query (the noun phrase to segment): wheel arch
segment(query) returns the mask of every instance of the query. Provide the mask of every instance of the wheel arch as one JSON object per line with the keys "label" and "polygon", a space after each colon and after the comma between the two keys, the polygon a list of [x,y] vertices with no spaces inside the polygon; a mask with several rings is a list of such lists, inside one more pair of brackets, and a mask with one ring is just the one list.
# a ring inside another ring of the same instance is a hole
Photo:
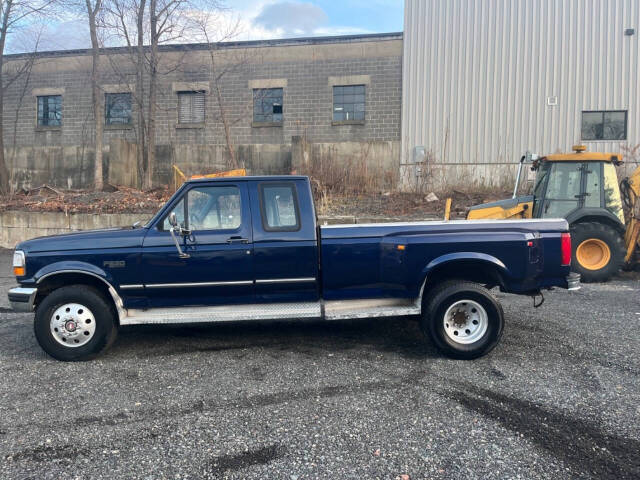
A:
{"label": "wheel arch", "polygon": [[422,290],[421,294],[423,306],[429,291],[443,282],[449,280],[464,280],[489,285],[505,287],[505,281],[509,276],[509,272],[502,261],[490,255],[473,252],[462,252],[460,253],[444,255],[430,262],[423,271]]}
{"label": "wheel arch", "polygon": [[624,235],[626,227],[615,215],[608,211],[594,208],[595,209],[583,209],[575,212],[567,216],[566,219],[570,226],[581,223],[600,223],[608,226],[614,229],[620,234]]}
{"label": "wheel arch", "polygon": [[36,306],[48,295],[55,290],[63,286],[74,285],[86,285],[94,288],[103,294],[106,300],[112,304],[117,314],[118,319],[122,317],[123,305],[122,300],[113,286],[107,279],[93,272],[80,269],[64,269],[51,271],[39,277],[36,283],[37,291],[35,302]]}

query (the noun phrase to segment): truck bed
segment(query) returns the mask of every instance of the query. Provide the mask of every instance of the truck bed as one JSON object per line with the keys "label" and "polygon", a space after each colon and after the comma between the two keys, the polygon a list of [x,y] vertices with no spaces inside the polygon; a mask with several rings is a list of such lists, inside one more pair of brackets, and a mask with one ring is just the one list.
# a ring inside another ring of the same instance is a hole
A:
{"label": "truck bed", "polygon": [[542,219],[536,220],[486,221],[443,221],[321,226],[321,252],[324,299],[331,300],[380,297],[403,298],[417,298],[427,276],[448,262],[463,260],[476,263],[477,268],[491,268],[499,272],[503,291],[521,293],[559,284],[568,273],[568,268],[560,263],[560,238],[562,233],[568,232],[568,223],[563,219]]}

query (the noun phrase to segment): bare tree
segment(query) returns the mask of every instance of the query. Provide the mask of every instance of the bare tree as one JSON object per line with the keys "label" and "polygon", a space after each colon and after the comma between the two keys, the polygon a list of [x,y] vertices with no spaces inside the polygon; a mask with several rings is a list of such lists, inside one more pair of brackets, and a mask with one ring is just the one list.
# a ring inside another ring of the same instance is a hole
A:
{"label": "bare tree", "polygon": [[101,190],[104,188],[103,179],[103,124],[104,120],[102,96],[99,83],[100,69],[100,45],[98,39],[98,26],[100,21],[100,17],[103,13],[103,5],[102,0],[85,0],[86,13],[88,21],[92,50],[92,71],[91,75],[92,91],[92,98],[94,118],[94,186],[95,190]]}
{"label": "bare tree", "polygon": [[31,17],[46,15],[52,7],[56,4],[56,0],[0,0],[0,193],[5,194],[10,192],[10,175],[6,163],[4,147],[4,128],[3,124],[4,110],[4,98],[6,90],[15,80],[23,75],[33,65],[29,61],[17,62],[16,67],[10,71],[5,71],[4,55],[8,37],[13,34],[27,23]]}
{"label": "bare tree", "polygon": [[[32,54],[27,57],[24,64],[20,67],[23,72],[21,84],[18,96],[13,120],[11,140],[10,164],[14,164],[17,152],[17,136],[20,114],[30,83],[32,70],[37,58],[36,54],[38,50],[41,30],[36,36]],[[14,171],[13,168],[10,173],[10,183],[9,188],[11,189],[14,179],[13,175]]]}
{"label": "bare tree", "polygon": [[124,44],[127,50],[130,62],[134,70],[133,75],[128,64],[123,65],[113,56],[107,56],[112,72],[129,85],[131,76],[135,75],[135,89],[130,93],[136,109],[136,121],[134,130],[137,143],[137,177],[140,182],[145,175],[146,169],[147,134],[145,112],[145,79],[146,65],[145,46],[147,9],[147,0],[109,0],[105,5],[106,16],[102,19],[105,32],[109,32],[115,44]]}
{"label": "bare tree", "polygon": [[248,57],[245,52],[237,54],[237,58],[229,59],[225,62],[220,61],[218,43],[228,41],[238,35],[239,22],[234,22],[225,29],[218,20],[216,11],[203,11],[195,21],[199,28],[199,32],[206,43],[210,62],[209,69],[212,88],[214,93],[220,119],[223,125],[227,150],[229,157],[228,168],[233,169],[241,167],[237,159],[231,129],[235,122],[231,119],[222,94],[222,84],[224,77],[248,63]]}
{"label": "bare tree", "polygon": [[148,98],[147,129],[147,160],[146,165],[147,169],[143,181],[143,188],[152,188],[153,169],[155,164],[156,124],[159,60],[158,54],[159,44],[180,41],[188,37],[195,27],[192,18],[193,12],[201,9],[214,10],[219,7],[219,0],[149,0],[149,36],[150,42],[148,60],[149,89]]}
{"label": "bare tree", "polygon": [[[176,60],[174,65],[162,65],[159,53],[160,45],[175,42],[183,42],[187,39],[192,39],[197,31],[197,25],[194,21],[194,12],[203,11],[215,11],[221,8],[221,0],[111,0],[107,24],[109,29],[126,44],[132,62],[135,66],[136,84],[134,97],[137,109],[137,120],[136,133],[138,141],[138,176],[142,181],[142,188],[147,189],[152,187],[155,162],[156,138],[156,120],[158,109],[158,77],[179,69],[182,60]],[[117,65],[113,65],[115,71],[119,70]],[[127,72],[121,72],[122,76],[126,76]]]}

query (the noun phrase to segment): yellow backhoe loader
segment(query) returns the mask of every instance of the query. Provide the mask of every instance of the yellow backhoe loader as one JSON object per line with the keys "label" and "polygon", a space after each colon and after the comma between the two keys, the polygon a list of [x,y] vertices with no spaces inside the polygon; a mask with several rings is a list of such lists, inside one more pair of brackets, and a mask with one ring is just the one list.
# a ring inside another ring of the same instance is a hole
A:
{"label": "yellow backhoe loader", "polygon": [[[583,282],[595,282],[606,281],[625,264],[634,264],[640,230],[640,204],[637,200],[640,195],[640,167],[618,184],[616,167],[622,163],[622,155],[613,153],[588,152],[584,146],[574,146],[572,153],[553,154],[541,157],[528,153],[521,158],[512,199],[472,206],[467,215],[468,219],[564,218],[569,222],[573,246],[572,269],[581,274]],[[518,190],[524,167],[529,166],[536,174],[532,195],[518,196]],[[628,210],[626,220],[623,211],[623,201]]]}

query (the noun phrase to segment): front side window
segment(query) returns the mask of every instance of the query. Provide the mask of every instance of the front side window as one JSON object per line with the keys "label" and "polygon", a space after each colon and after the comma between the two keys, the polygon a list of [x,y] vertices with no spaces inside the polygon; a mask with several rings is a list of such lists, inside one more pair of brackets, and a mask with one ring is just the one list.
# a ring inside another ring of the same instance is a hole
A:
{"label": "front side window", "polygon": [[260,186],[261,204],[261,210],[263,226],[266,231],[296,231],[300,229],[299,214],[295,186],[292,184],[276,184],[266,185]]}
{"label": "front side window", "polygon": [[[193,231],[232,230],[239,228],[241,224],[241,210],[240,189],[235,186],[204,186],[190,189],[172,211],[176,213],[178,224],[185,229]],[[171,228],[167,216],[162,223],[162,229],[167,231]]]}
{"label": "front side window", "polygon": [[365,121],[365,85],[353,85],[351,86],[333,86],[333,122],[346,121]]}
{"label": "front side window", "polygon": [[282,123],[283,119],[283,88],[270,88],[266,89],[253,89],[253,121],[259,123]]}
{"label": "front side window", "polygon": [[582,140],[590,141],[605,140],[625,140],[627,136],[627,111],[582,111],[582,132],[581,136]]}
{"label": "front side window", "polygon": [[49,96],[37,96],[37,122],[38,126],[62,126],[62,95],[51,95]]}
{"label": "front side window", "polygon": [[131,124],[132,115],[131,98],[131,93],[105,93],[105,125],[127,125]]}
{"label": "front side window", "polygon": [[187,92],[178,92],[178,123],[183,124],[195,124],[204,123],[205,119],[205,92],[199,91],[189,91]]}

